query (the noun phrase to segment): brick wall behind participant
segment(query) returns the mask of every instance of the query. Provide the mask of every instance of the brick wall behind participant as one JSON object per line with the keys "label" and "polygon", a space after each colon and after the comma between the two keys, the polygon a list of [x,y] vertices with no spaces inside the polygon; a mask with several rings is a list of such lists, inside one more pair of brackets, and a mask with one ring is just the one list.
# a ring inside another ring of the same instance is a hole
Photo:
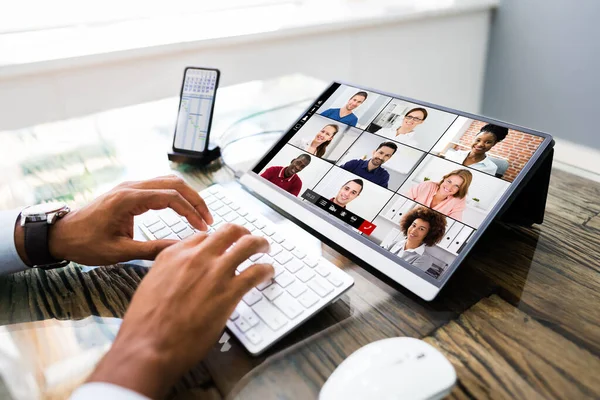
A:
{"label": "brick wall behind participant", "polygon": [[[505,139],[494,146],[488,153],[489,155],[507,159],[509,162],[509,167],[502,178],[512,182],[543,141],[544,138],[509,129],[509,133]],[[478,121],[474,121],[460,139],[459,142],[466,146],[461,149],[469,149],[475,136],[486,123]]]}

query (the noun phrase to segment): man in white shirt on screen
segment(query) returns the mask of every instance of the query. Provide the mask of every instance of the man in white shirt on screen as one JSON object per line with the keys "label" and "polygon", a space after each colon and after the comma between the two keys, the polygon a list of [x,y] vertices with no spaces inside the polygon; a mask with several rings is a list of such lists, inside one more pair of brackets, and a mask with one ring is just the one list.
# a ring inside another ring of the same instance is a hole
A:
{"label": "man in white shirt on screen", "polygon": [[273,267],[268,264],[256,264],[236,275],[235,268],[252,254],[269,252],[268,242],[240,226],[226,224],[210,236],[201,232],[181,241],[163,239],[143,242],[133,240],[133,217],[152,209],[171,208],[183,216],[198,230],[205,230],[213,220],[205,203],[198,193],[177,177],[163,177],[147,181],[122,184],[81,209],[69,212],[48,227],[42,248],[36,251],[20,223],[21,210],[0,211],[0,273],[6,274],[31,269],[30,259],[37,259],[46,252],[54,261],[62,259],[88,265],[105,265],[136,259],[156,259],[155,263],[136,290],[113,345],[84,384],[73,393],[72,399],[101,399],[134,400],[163,398],[181,376],[200,361],[219,337],[229,316],[241,299],[250,289],[273,276]]}

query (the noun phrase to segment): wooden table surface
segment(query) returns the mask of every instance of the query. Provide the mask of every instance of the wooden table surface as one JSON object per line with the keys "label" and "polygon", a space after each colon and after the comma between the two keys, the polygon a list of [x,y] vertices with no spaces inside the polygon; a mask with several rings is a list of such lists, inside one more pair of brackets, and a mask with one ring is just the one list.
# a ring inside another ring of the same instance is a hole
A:
{"label": "wooden table surface", "polygon": [[[260,357],[252,357],[232,338],[215,345],[208,357],[173,388],[170,397],[181,399],[195,398],[300,399],[316,398],[325,380],[344,359],[360,347],[379,339],[397,336],[422,338],[442,351],[457,369],[458,383],[450,398],[600,398],[600,256],[600,184],[554,169],[552,174],[544,224],[528,227],[493,224],[434,301],[426,302],[367,267],[362,267],[327,246],[322,246],[324,256],[353,276],[356,285],[339,300],[322,311]],[[63,269],[48,271],[32,270],[0,278],[0,341],[13,343],[25,369],[33,374],[42,398],[64,398],[85,378],[99,358],[109,347],[135,289],[148,269],[132,264],[91,268],[71,264]],[[178,170],[198,191],[214,182],[232,182],[233,174],[225,168],[206,170]],[[93,196],[88,194],[73,201],[81,201]]]}

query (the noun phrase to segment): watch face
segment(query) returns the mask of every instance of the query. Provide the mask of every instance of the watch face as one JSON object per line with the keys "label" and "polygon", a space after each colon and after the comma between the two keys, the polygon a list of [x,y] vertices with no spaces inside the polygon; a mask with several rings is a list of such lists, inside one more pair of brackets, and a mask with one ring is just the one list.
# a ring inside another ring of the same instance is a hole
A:
{"label": "watch face", "polygon": [[67,204],[59,202],[55,202],[53,203],[48,203],[40,204],[32,206],[25,208],[22,212],[22,216],[26,216],[45,215],[49,213],[55,212],[64,208]]}

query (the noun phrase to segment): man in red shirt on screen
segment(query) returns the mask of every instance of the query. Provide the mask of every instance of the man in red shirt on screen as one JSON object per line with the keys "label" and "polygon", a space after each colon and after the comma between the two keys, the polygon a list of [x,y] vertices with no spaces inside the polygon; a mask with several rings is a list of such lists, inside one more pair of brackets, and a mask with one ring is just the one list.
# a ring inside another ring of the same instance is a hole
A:
{"label": "man in red shirt on screen", "polygon": [[290,165],[286,167],[280,166],[273,166],[266,169],[261,175],[261,176],[294,196],[298,196],[302,187],[302,180],[297,174],[310,164],[312,158],[307,154],[302,154],[291,161]]}

